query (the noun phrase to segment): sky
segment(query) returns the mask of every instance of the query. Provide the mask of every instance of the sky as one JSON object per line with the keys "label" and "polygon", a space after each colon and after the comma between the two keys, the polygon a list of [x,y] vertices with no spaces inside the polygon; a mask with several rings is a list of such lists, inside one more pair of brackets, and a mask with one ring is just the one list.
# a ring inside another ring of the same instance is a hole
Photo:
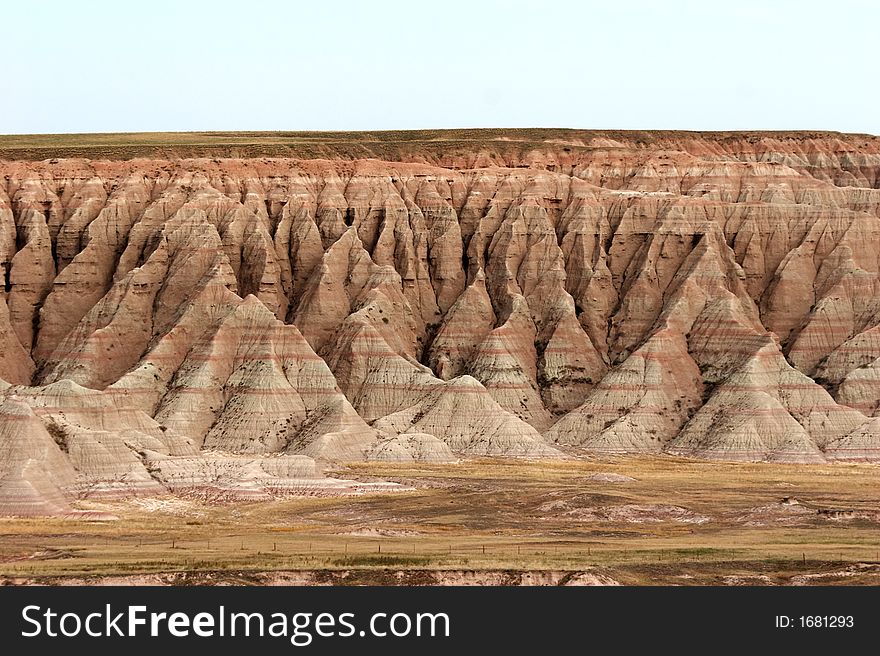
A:
{"label": "sky", "polygon": [[874,0],[707,0],[502,2],[485,0],[307,2],[246,0],[116,2],[0,0],[0,55],[5,75],[0,91],[0,133],[241,130],[358,130],[484,127],[559,127],[609,129],[821,129],[880,134],[880,4]]}

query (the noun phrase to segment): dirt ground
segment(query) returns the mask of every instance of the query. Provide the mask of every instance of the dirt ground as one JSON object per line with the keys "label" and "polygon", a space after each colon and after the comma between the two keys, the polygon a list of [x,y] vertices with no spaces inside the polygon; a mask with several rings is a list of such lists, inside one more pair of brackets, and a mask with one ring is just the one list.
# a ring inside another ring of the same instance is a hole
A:
{"label": "dirt ground", "polygon": [[98,518],[0,519],[0,583],[111,583],[166,584],[196,583],[305,584],[715,584],[880,584],[880,465],[808,465],[724,464],[659,457],[527,462],[478,459],[451,465],[362,463],[340,468],[333,475],[367,481],[395,481],[413,488],[408,491],[348,497],[290,498],[271,502],[211,504],[195,499],[170,497],[107,502],[86,499],[78,505]]}

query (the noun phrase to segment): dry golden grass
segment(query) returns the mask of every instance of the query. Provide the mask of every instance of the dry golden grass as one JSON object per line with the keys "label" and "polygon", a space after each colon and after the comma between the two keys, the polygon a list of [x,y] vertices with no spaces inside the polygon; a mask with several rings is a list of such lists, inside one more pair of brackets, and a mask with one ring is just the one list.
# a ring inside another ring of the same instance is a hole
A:
{"label": "dry golden grass", "polygon": [[[416,487],[416,491],[349,498],[295,498],[267,503],[212,505],[174,498],[109,503],[83,502],[83,507],[114,512],[119,521],[93,522],[63,519],[0,519],[0,574],[9,577],[98,576],[176,571],[221,572],[221,578],[240,580],[250,572],[298,570],[495,569],[530,570],[590,570],[606,574],[624,583],[719,583],[732,576],[758,582],[786,582],[805,573],[822,573],[821,582],[880,582],[880,539],[880,467],[868,465],[800,466],[707,463],[665,457],[540,462],[470,461],[456,465],[354,464],[337,473],[347,477],[401,481]],[[636,478],[634,482],[610,483],[589,478],[598,472],[611,472]],[[855,518],[835,518],[819,510],[855,511]],[[797,498],[799,505],[782,505],[783,497]]]}
{"label": "dry golden grass", "polygon": [[107,133],[28,135],[0,135],[0,159],[29,160],[83,157],[93,159],[123,160],[142,157],[157,158],[211,157],[378,158],[393,161],[417,157],[419,161],[448,156],[465,155],[476,150],[489,150],[501,156],[513,156],[537,148],[579,150],[593,138],[602,137],[648,145],[658,139],[702,136],[722,141],[729,139],[759,139],[767,136],[798,139],[816,137],[852,138],[861,143],[875,139],[869,135],[846,135],[828,132],[710,132],[658,131],[582,130],[557,128],[511,129],[481,129],[419,130],[360,132],[356,131],[298,132],[195,132]]}

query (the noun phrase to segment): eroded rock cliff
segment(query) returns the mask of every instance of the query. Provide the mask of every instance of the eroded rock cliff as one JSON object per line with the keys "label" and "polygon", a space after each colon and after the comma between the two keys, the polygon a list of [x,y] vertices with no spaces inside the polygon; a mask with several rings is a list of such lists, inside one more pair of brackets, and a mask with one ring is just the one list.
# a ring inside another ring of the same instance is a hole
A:
{"label": "eroded rock cliff", "polygon": [[880,459],[880,139],[855,135],[655,134],[652,139],[576,132],[512,150],[509,142],[471,142],[443,152],[403,150],[398,160],[257,158],[0,161],[0,264],[5,284],[0,300],[0,503],[27,511],[55,511],[81,490],[151,493],[177,485],[216,484],[217,454],[237,454],[227,469],[248,480],[317,476],[305,462],[370,458],[446,461],[469,455],[552,456],[565,452],[666,452],[711,458],[796,461]]}

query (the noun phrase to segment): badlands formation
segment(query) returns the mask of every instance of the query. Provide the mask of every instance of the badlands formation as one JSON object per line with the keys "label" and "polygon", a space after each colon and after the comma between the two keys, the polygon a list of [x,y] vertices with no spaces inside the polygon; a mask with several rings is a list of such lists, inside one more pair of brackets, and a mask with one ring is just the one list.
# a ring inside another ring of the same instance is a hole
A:
{"label": "badlands formation", "polygon": [[182,157],[10,159],[0,160],[0,269],[5,285],[0,301],[0,513],[69,513],[71,500],[86,496],[193,492],[253,498],[288,492],[357,492],[359,486],[322,477],[324,463],[367,459],[449,461],[472,456],[557,457],[593,453],[668,453],[702,458],[788,462],[880,461],[880,137],[826,133],[607,133],[552,131],[523,143],[502,131],[441,147],[429,142],[357,156],[325,145],[321,157]]}

